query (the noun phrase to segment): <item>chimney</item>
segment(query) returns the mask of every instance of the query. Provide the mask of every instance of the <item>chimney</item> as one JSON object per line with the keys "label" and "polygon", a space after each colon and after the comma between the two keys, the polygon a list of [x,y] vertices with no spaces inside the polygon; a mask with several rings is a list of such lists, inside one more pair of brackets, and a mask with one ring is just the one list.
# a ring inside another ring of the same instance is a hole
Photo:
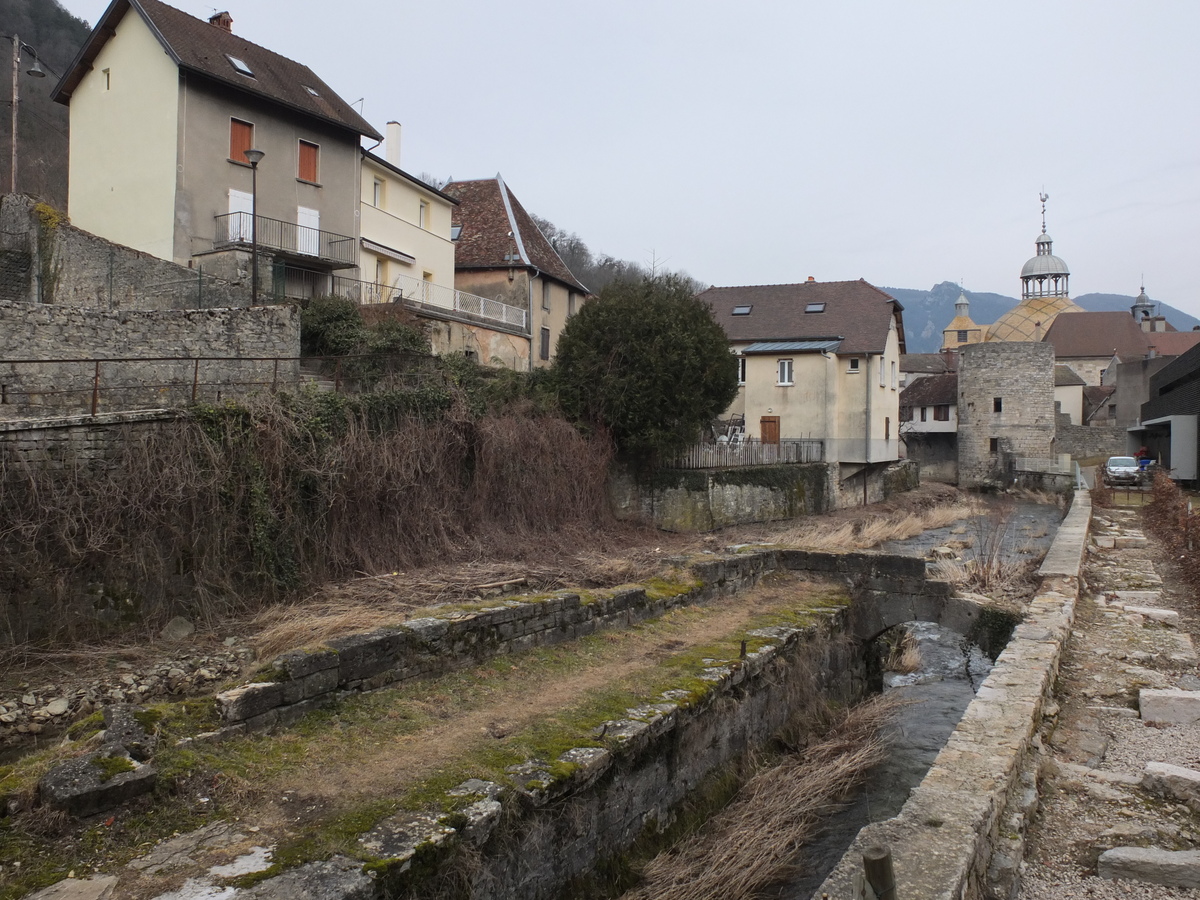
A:
{"label": "chimney", "polygon": [[228,10],[216,13],[208,19],[209,24],[213,25],[226,31],[232,33],[232,18]]}
{"label": "chimney", "polygon": [[401,155],[401,124],[395,121],[389,121],[386,125],[386,147],[385,149],[387,162],[396,167],[400,167]]}
{"label": "chimney", "polygon": [[807,279],[806,283],[815,283],[816,279],[812,276],[810,274]]}

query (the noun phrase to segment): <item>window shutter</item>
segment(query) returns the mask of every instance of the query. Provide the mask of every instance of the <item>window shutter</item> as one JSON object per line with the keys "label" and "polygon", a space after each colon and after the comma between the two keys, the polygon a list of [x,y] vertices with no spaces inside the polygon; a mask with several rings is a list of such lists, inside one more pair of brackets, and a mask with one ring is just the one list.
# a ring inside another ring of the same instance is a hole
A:
{"label": "window shutter", "polygon": [[298,176],[302,180],[316,183],[318,179],[318,165],[319,149],[317,145],[304,141],[299,141]]}
{"label": "window shutter", "polygon": [[245,155],[245,151],[253,148],[253,124],[235,119],[231,119],[230,132],[230,149],[229,158],[234,161],[248,163],[250,162]]}

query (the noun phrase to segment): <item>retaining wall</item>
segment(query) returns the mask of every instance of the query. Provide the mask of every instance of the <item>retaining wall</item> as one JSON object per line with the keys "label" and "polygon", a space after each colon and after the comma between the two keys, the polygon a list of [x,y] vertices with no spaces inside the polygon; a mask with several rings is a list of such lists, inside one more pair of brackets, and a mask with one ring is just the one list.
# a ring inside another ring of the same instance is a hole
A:
{"label": "retaining wall", "polygon": [[1125,428],[1106,425],[1087,426],[1083,425],[1059,424],[1056,431],[1055,454],[1068,454],[1074,459],[1083,459],[1093,457],[1106,457],[1116,455],[1125,455],[1131,452],[1128,445],[1130,438]]}
{"label": "retaining wall", "polygon": [[895,819],[867,826],[815,896],[855,898],[865,849],[882,844],[891,848],[898,896],[937,900],[975,900],[980,897],[1015,897],[1026,826],[1037,804],[1036,754],[1043,707],[1052,693],[1062,653],[1073,622],[1091,510],[1090,495],[1080,490],[1040,569],[1041,585],[1024,618],[926,776]]}
{"label": "retaining wall", "polygon": [[67,417],[35,421],[0,421],[0,460],[20,464],[36,465],[48,461],[56,465],[80,463],[85,465],[114,463],[129,445],[143,440],[166,423],[176,422],[182,414],[174,410],[144,410],[135,412]]}

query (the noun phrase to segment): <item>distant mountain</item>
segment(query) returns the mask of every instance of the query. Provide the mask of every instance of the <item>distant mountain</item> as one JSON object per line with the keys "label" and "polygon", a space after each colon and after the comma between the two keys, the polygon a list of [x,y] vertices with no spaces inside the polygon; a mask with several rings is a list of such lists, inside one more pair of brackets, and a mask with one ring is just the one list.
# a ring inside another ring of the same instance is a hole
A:
{"label": "distant mountain", "polygon": [[[906,332],[907,349],[909,353],[931,353],[940,349],[943,330],[954,316],[954,305],[960,293],[959,284],[947,281],[936,285],[928,291],[888,287],[882,288],[901,302]],[[1018,304],[1017,298],[993,293],[967,291],[972,319],[979,324],[990,324]],[[1129,311],[1136,297],[1119,294],[1092,293],[1073,298],[1078,305],[1089,311]],[[1200,320],[1164,303],[1158,303],[1159,313],[1167,318],[1168,322],[1180,331],[1191,330]]]}

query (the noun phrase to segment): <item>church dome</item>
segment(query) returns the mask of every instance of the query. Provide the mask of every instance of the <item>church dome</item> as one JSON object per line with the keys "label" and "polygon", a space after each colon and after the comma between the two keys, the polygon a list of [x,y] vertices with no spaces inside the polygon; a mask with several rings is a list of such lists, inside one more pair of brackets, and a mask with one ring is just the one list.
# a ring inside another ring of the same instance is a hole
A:
{"label": "church dome", "polygon": [[1066,263],[1060,258],[1051,253],[1052,241],[1048,235],[1044,233],[1037,238],[1035,245],[1038,253],[1025,263],[1021,272],[1021,278],[1036,277],[1041,277],[1057,275],[1061,276],[1070,274]]}

